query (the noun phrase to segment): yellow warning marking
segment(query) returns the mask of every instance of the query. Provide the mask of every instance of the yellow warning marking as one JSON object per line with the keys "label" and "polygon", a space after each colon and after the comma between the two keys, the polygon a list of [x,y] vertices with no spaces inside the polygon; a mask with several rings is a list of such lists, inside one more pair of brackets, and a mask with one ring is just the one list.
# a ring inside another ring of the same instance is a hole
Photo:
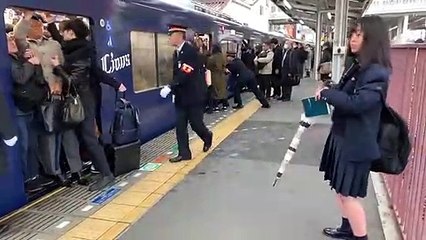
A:
{"label": "yellow warning marking", "polygon": [[106,205],[91,216],[91,218],[93,218],[105,220],[109,221],[120,222],[137,207],[133,206],[125,205],[120,204],[110,203],[111,204],[106,204]]}
{"label": "yellow warning marking", "polygon": [[143,181],[146,179],[142,179],[141,181],[130,188],[129,187],[128,191],[142,192],[147,193],[151,193],[159,188],[164,184],[160,182],[150,181]]}
{"label": "yellow warning marking", "polygon": [[122,232],[128,228],[129,224],[123,223],[117,223],[98,239],[101,240],[115,240],[118,235]]}
{"label": "yellow warning marking", "polygon": [[144,180],[157,182],[164,183],[174,176],[175,174],[176,173],[164,172],[159,172],[156,171],[146,176]]}
{"label": "yellow warning marking", "polygon": [[112,228],[116,223],[111,221],[107,221],[98,219],[92,219],[90,218],[85,220],[81,223],[72,229],[66,234],[65,233],[64,239],[77,238],[85,239],[90,240],[95,240],[99,238]]}
{"label": "yellow warning marking", "polygon": [[128,205],[133,206],[139,206],[150,194],[151,193],[135,192],[127,191],[129,192],[124,192],[115,198],[112,202],[116,204]]}
{"label": "yellow warning marking", "polygon": [[[163,164],[159,169],[149,174],[131,187],[125,190],[111,202],[107,204],[87,219],[69,231],[62,237],[69,237],[64,239],[116,239],[133,223],[142,217],[152,207],[156,204],[171,190],[184,179],[186,175],[198,165],[209,153],[202,152],[203,144],[202,140],[198,138],[191,142],[191,149],[195,158],[192,160],[173,164],[168,162]],[[219,145],[225,139],[239,126],[258,110],[260,106],[257,101],[252,101],[243,108],[235,112],[214,127],[213,131],[214,135],[214,145],[212,149]]]}
{"label": "yellow warning marking", "polygon": [[155,171],[162,172],[175,173],[180,170],[186,166],[187,162],[183,161],[185,162],[174,163],[166,162],[168,163],[163,163],[161,167]]}

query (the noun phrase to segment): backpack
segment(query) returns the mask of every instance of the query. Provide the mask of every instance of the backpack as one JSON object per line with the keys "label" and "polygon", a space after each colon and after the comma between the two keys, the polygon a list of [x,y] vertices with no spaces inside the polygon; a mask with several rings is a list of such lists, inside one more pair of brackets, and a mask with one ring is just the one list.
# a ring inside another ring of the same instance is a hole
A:
{"label": "backpack", "polygon": [[119,146],[135,142],[139,140],[139,127],[140,123],[139,116],[139,110],[128,101],[123,94],[123,98],[118,98],[118,93],[116,97],[115,115],[111,131],[113,143],[114,145]]}
{"label": "backpack", "polygon": [[371,171],[381,173],[397,175],[403,172],[407,165],[409,160],[411,149],[411,142],[410,142],[408,126],[402,117],[394,110],[386,104],[385,98],[382,93],[382,98],[383,106],[381,114],[379,135],[378,136],[378,141],[381,153],[381,158],[373,162],[372,161]]}

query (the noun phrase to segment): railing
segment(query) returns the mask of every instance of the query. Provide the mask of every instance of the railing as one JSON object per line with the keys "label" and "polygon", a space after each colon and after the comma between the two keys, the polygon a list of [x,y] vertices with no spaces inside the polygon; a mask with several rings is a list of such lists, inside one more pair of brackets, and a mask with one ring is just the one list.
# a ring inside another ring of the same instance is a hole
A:
{"label": "railing", "polygon": [[426,211],[426,121],[426,45],[404,45],[393,47],[391,54],[393,66],[393,73],[388,98],[388,103],[396,109],[406,119],[409,126],[413,147],[409,165],[403,174],[396,176],[384,176],[387,189],[404,238],[406,240],[426,240],[426,221],[425,217]]}

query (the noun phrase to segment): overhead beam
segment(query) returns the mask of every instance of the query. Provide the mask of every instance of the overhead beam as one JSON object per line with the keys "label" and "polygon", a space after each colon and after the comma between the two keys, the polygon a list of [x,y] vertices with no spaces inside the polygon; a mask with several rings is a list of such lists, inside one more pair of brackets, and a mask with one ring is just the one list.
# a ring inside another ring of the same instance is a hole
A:
{"label": "overhead beam", "polygon": [[[298,9],[304,11],[317,12],[317,7],[300,4],[297,4],[293,3],[292,5],[291,3],[292,9],[290,10],[285,11],[285,12],[289,11],[293,13],[294,13],[295,17],[300,13],[294,10]],[[359,18],[360,16],[360,14],[353,12],[349,11],[348,13],[348,17],[353,18]],[[278,5],[282,7],[283,9],[287,9],[286,8],[284,4],[283,1],[276,1],[276,5]],[[360,10],[362,9],[361,7]],[[332,10],[334,9],[329,9]]]}

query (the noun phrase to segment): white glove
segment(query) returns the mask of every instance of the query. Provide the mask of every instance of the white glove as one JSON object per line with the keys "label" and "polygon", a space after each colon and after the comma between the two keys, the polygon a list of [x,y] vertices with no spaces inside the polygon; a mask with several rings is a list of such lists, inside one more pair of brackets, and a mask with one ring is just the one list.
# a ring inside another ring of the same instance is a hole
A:
{"label": "white glove", "polygon": [[14,136],[14,137],[8,140],[3,140],[6,145],[10,147],[14,146],[16,143],[18,139],[17,136]]}
{"label": "white glove", "polygon": [[170,94],[171,90],[169,86],[165,86],[165,88],[164,86],[160,92],[161,97],[164,98],[165,98]]}

